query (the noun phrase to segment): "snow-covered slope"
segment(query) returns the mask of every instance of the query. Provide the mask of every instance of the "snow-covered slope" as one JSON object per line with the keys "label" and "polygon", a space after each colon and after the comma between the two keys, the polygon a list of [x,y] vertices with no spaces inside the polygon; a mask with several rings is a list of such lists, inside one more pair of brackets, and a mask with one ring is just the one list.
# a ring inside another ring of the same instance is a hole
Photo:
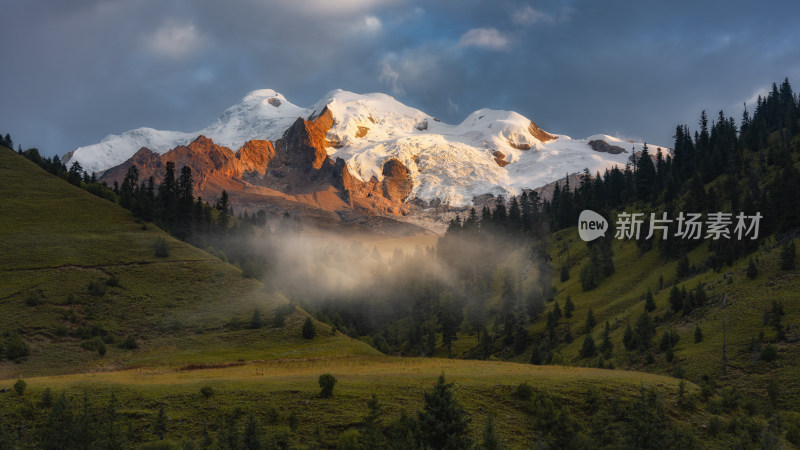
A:
{"label": "snow-covered slope", "polygon": [[[229,108],[212,124],[202,130],[188,133],[141,128],[105,138],[97,144],[78,148],[72,154],[70,161],[79,161],[85,170],[99,172],[123,163],[142,147],[161,153],[188,143],[201,134],[212,139],[215,143],[237,150],[246,142],[253,139],[277,140],[298,117],[313,118],[327,107],[333,115],[334,124],[327,136],[334,145],[327,149],[330,156],[344,158],[352,174],[365,182],[374,176],[382,180],[382,165],[390,158],[397,158],[408,168],[413,187],[412,196],[428,201],[435,199],[454,206],[468,205],[475,196],[488,193],[499,195],[518,194],[522,188],[535,188],[586,168],[592,173],[627,162],[632,152],[641,150],[643,144],[627,142],[607,135],[595,135],[583,140],[543,132],[527,118],[514,112],[483,109],[474,112],[457,125],[446,124],[385,94],[360,94],[339,90],[331,91],[312,107],[300,108],[275,91],[266,89],[251,92],[239,103]],[[595,139],[626,150],[617,154],[596,151],[588,144]]]}

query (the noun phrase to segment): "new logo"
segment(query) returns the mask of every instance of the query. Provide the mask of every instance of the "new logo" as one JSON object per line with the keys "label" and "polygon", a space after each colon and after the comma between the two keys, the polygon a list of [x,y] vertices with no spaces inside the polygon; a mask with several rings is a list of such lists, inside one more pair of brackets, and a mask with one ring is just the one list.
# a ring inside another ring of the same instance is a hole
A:
{"label": "new logo", "polygon": [[579,216],[578,229],[580,238],[585,241],[591,241],[605,235],[608,229],[608,222],[603,216],[591,210],[583,210]]}

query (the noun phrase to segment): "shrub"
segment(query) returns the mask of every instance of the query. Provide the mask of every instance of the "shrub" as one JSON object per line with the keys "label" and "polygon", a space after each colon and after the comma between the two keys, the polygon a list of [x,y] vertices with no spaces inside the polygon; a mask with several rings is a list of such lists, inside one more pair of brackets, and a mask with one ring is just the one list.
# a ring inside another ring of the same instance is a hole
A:
{"label": "shrub", "polygon": [[333,394],[333,390],[337,380],[333,375],[327,373],[320,376],[318,380],[319,385],[321,389],[320,394],[320,398],[330,398]]}
{"label": "shrub", "polygon": [[774,361],[778,357],[777,350],[772,344],[768,344],[761,352],[760,358],[765,361],[770,362]]}
{"label": "shrub", "polygon": [[206,398],[210,398],[213,394],[213,389],[209,386],[205,386],[200,389],[200,393]]}
{"label": "shrub", "polygon": [[98,283],[94,281],[91,281],[88,286],[88,292],[93,295],[96,296],[101,296],[105,294],[107,290],[106,286],[104,284]]}
{"label": "shrub", "polygon": [[533,393],[533,389],[531,385],[526,382],[523,382],[516,388],[512,395],[516,398],[523,400],[529,400]]}
{"label": "shrub", "polygon": [[353,429],[348,429],[342,433],[339,437],[337,441],[336,448],[338,450],[357,450],[362,448],[359,441],[360,434],[357,430]]}
{"label": "shrub", "polygon": [[26,357],[30,355],[30,347],[19,335],[15,334],[11,338],[8,343],[6,349],[6,357],[10,360],[15,361],[15,362],[22,358]]}
{"label": "shrub", "polygon": [[126,349],[130,349],[130,350],[139,348],[138,347],[138,345],[134,336],[129,334],[130,335],[127,335],[125,340],[120,344],[120,348]]}
{"label": "shrub", "polygon": [[707,429],[708,433],[713,437],[717,436],[717,434],[721,431],[722,427],[722,423],[720,417],[714,414],[709,421]]}
{"label": "shrub", "polygon": [[27,383],[23,380],[22,379],[18,379],[13,386],[14,389],[17,394],[21,396],[23,395],[27,387]]}
{"label": "shrub", "polygon": [[160,237],[155,240],[154,247],[155,256],[161,258],[165,258],[170,256],[170,247],[166,240],[162,237]]}
{"label": "shrub", "polygon": [[27,297],[25,302],[26,306],[33,307],[38,305],[42,303],[43,302],[43,298],[41,294],[39,293],[32,293]]}
{"label": "shrub", "polygon": [[117,287],[120,285],[118,277],[115,275],[111,275],[111,277],[107,280],[106,281],[106,285],[108,286]]}

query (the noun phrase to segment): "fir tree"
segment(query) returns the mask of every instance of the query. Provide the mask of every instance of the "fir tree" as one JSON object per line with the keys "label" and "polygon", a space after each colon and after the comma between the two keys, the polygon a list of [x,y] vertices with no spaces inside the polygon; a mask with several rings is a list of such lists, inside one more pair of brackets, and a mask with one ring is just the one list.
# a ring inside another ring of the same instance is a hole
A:
{"label": "fir tree", "polygon": [[587,334],[584,340],[580,351],[580,355],[585,358],[587,358],[595,355],[596,351],[596,348],[594,340],[590,334]]}
{"label": "fir tree", "polygon": [[446,383],[444,375],[440,375],[432,391],[424,393],[424,409],[418,413],[418,439],[424,448],[458,450],[472,447],[472,443],[468,433],[468,425],[470,420],[465,410],[454,397],[452,383]]}
{"label": "fir tree", "polygon": [[694,332],[694,342],[697,343],[702,342],[703,338],[703,334],[701,329],[699,325],[697,325]]}
{"label": "fir tree", "polygon": [[571,299],[571,296],[568,295],[565,301],[564,308],[563,313],[564,311],[564,317],[568,319],[572,317],[574,309],[574,305]]}
{"label": "fir tree", "polygon": [[652,292],[648,289],[646,296],[645,306],[644,307],[646,312],[651,312],[655,310],[656,306]]}
{"label": "fir tree", "polygon": [[307,317],[302,327],[302,336],[306,339],[312,339],[315,337],[316,333],[315,327],[311,318],[312,317]]}
{"label": "fir tree", "polygon": [[367,404],[367,414],[363,420],[364,429],[360,437],[361,447],[367,449],[377,449],[385,447],[385,441],[381,429],[381,420],[383,413],[381,406],[374,392]]}
{"label": "fir tree", "polygon": [[481,450],[498,450],[502,449],[496,429],[495,430],[494,417],[490,411],[487,415],[486,422],[483,432],[481,444]]}
{"label": "fir tree", "polygon": [[589,333],[596,325],[596,319],[593,312],[593,309],[590,305],[590,308],[587,314],[585,325],[586,333]]}
{"label": "fir tree", "polygon": [[261,317],[259,309],[255,309],[252,316],[250,326],[253,329],[260,329],[263,325],[263,321]]}

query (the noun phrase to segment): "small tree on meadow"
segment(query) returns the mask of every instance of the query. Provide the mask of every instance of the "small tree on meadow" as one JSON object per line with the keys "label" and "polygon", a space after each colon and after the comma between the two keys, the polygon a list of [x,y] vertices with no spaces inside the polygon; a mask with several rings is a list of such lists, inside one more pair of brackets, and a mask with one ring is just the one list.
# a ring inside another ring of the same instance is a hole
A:
{"label": "small tree on meadow", "polygon": [[312,320],[309,316],[307,318],[302,327],[302,336],[306,339],[313,339],[316,334],[316,330]]}
{"label": "small tree on meadow", "polygon": [[320,398],[330,398],[333,394],[334,387],[337,381],[333,375],[327,373],[320,376],[318,380],[318,383],[321,389],[320,394]]}

